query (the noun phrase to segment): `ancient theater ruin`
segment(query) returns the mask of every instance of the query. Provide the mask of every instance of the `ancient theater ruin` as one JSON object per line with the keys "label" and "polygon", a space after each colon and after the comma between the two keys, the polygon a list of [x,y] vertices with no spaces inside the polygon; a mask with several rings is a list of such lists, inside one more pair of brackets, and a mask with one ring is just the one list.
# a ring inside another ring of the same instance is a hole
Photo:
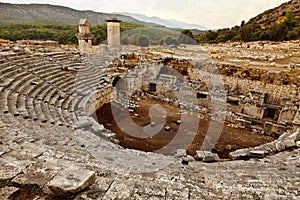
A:
{"label": "ancient theater ruin", "polygon": [[[255,197],[286,197],[293,199],[299,198],[300,136],[300,41],[278,42],[256,42],[244,43],[234,42],[201,46],[195,45],[161,46],[139,47],[127,45],[120,45],[120,19],[108,19],[108,42],[97,47],[92,46],[92,37],[87,19],[80,19],[79,24],[79,48],[60,46],[56,41],[32,41],[24,40],[13,42],[5,40],[0,40],[0,129],[1,133],[0,148],[0,196],[17,198],[28,195],[28,199],[43,199],[61,197],[73,197],[77,199],[148,199],[154,196],[158,199],[232,199],[241,195],[247,199]],[[222,84],[216,84],[216,79],[209,81],[214,76],[219,77]],[[180,130],[183,135],[178,139],[174,139]],[[129,124],[123,128],[117,124]],[[220,135],[208,134],[220,131]],[[169,164],[163,167],[164,162]]]}

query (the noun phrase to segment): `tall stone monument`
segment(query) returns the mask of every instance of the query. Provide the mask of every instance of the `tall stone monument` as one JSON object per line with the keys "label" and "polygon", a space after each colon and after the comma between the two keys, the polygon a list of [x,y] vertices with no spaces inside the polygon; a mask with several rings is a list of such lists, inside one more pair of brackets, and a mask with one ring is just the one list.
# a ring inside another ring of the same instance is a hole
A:
{"label": "tall stone monument", "polygon": [[106,20],[107,24],[107,36],[108,46],[113,47],[121,46],[120,45],[120,26],[121,20],[119,20],[115,18],[110,18],[112,19]]}
{"label": "tall stone monument", "polygon": [[90,24],[88,20],[86,19],[80,19],[78,24],[79,28],[79,33],[75,36],[77,36],[79,43],[79,47],[81,55],[82,54],[87,54],[92,52],[92,40],[94,37],[94,35],[90,33]]}

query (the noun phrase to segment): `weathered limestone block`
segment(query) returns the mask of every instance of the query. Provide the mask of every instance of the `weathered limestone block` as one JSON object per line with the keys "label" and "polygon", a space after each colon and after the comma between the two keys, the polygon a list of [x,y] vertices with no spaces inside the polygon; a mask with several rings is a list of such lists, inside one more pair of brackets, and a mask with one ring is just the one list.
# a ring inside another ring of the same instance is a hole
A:
{"label": "weathered limestone block", "polygon": [[47,185],[48,187],[55,196],[64,196],[72,194],[75,194],[83,190],[91,185],[95,182],[95,173],[92,171],[74,166],[72,166],[59,172]]}
{"label": "weathered limestone block", "polygon": [[262,145],[262,148],[269,153],[273,153],[276,152],[276,143],[274,142],[270,142],[272,143],[269,143]]}
{"label": "weathered limestone block", "polygon": [[186,163],[193,162],[195,161],[195,158],[189,155],[188,155],[184,157],[183,156],[182,161]]}
{"label": "weathered limestone block", "polygon": [[186,156],[187,154],[186,150],[184,149],[178,149],[176,154],[175,155],[176,158],[180,158]]}
{"label": "weathered limestone block", "polygon": [[257,107],[256,105],[245,104],[243,107],[243,114],[246,114],[252,116],[254,118],[258,119],[262,119],[264,111],[265,110],[261,107]]}
{"label": "weathered limestone block", "polygon": [[295,141],[296,143],[296,141],[300,141],[300,131],[298,131],[289,136],[289,138]]}
{"label": "weathered limestone block", "polygon": [[296,146],[295,141],[291,139],[285,139],[283,142],[286,148],[287,149],[292,148]]}
{"label": "weathered limestone block", "polygon": [[276,144],[276,148],[278,152],[284,151],[285,149],[285,145],[282,141],[278,141]]}
{"label": "weathered limestone block", "polygon": [[297,147],[300,148],[300,141],[297,141],[296,144]]}
{"label": "weathered limestone block", "polygon": [[273,123],[269,122],[265,122],[264,129],[264,131],[268,133],[272,133]]}
{"label": "weathered limestone block", "polygon": [[196,151],[197,155],[197,159],[204,162],[215,162],[220,160],[219,156],[218,155],[208,151]]}
{"label": "weathered limestone block", "polygon": [[279,140],[283,140],[289,136],[289,134],[288,133],[284,133],[281,135],[280,136],[278,139]]}
{"label": "weathered limestone block", "polygon": [[282,110],[280,114],[279,119],[278,121],[283,122],[288,122],[290,124],[292,123],[295,117],[297,111],[295,110],[292,109],[294,108],[289,108],[291,109]]}
{"label": "weathered limestone block", "polygon": [[250,154],[250,149],[242,149],[229,153],[229,157],[234,160],[249,158]]}
{"label": "weathered limestone block", "polygon": [[250,156],[256,158],[264,158],[266,156],[266,152],[262,150],[251,150],[250,152]]}
{"label": "weathered limestone block", "polygon": [[287,128],[288,127],[284,126],[278,124],[274,124],[272,128],[272,133],[274,133],[278,135],[281,135],[286,132]]}
{"label": "weathered limestone block", "polygon": [[77,124],[79,128],[83,128],[90,127],[93,123],[90,118],[86,117],[81,117],[77,123],[79,124]]}
{"label": "weathered limestone block", "polygon": [[197,159],[200,161],[202,161],[205,156],[205,155],[204,151],[196,151],[197,155]]}

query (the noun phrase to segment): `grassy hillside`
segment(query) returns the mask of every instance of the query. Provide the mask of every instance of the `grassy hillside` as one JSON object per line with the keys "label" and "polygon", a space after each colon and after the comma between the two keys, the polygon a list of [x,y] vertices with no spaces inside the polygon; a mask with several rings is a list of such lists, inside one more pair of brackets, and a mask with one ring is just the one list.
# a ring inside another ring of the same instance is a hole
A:
{"label": "grassy hillside", "polygon": [[260,25],[262,29],[263,28],[267,28],[271,26],[275,23],[278,24],[279,24],[285,20],[286,18],[286,14],[290,12],[293,12],[299,19],[300,17],[300,1],[298,0],[292,0],[288,2],[281,5],[277,7],[266,11],[251,19],[250,19],[248,23],[256,23]]}

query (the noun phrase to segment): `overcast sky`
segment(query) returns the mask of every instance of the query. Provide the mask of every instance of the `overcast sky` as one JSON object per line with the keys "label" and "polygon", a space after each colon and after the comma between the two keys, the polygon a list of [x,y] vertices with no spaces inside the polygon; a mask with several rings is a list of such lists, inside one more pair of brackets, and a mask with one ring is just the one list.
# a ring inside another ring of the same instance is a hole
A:
{"label": "overcast sky", "polygon": [[16,3],[44,3],[67,6],[75,9],[84,10],[91,10],[110,13],[111,12],[127,12],[144,14],[148,16],[155,16],[166,19],[174,19],[190,23],[194,23],[210,28],[219,28],[230,27],[240,24],[242,20],[247,20],[268,9],[278,6],[282,3],[289,1],[287,0],[97,0],[45,0],[4,0],[1,2]]}

